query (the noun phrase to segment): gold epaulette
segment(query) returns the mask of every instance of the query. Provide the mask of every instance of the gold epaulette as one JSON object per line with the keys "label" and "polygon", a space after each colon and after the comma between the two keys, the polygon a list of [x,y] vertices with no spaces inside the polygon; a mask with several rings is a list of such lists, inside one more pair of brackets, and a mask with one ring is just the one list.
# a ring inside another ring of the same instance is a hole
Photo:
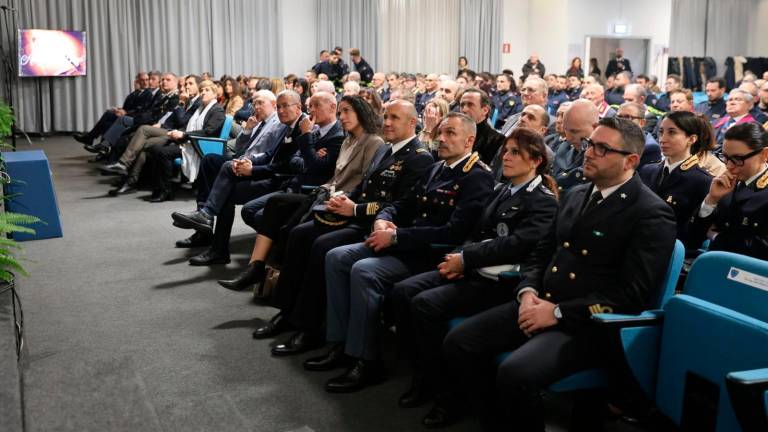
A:
{"label": "gold epaulette", "polygon": [[768,183],[768,170],[766,170],[761,177],[757,180],[756,185],[757,189],[760,190],[764,189]]}
{"label": "gold epaulette", "polygon": [[699,160],[697,155],[692,155],[682,163],[680,167],[682,171],[686,171],[693,167],[698,165],[699,161]]}
{"label": "gold epaulette", "polygon": [[420,153],[427,152],[429,151],[425,148],[418,148],[416,151],[416,153]]}
{"label": "gold epaulette", "polygon": [[379,208],[379,203],[375,202],[372,202],[367,204],[366,209],[366,215],[370,216],[374,215],[378,212]]}
{"label": "gold epaulette", "polygon": [[463,172],[467,173],[471,170],[474,165],[479,161],[480,163],[484,165],[480,159],[480,155],[476,152],[474,152],[469,158],[467,162],[465,164],[463,168]]}

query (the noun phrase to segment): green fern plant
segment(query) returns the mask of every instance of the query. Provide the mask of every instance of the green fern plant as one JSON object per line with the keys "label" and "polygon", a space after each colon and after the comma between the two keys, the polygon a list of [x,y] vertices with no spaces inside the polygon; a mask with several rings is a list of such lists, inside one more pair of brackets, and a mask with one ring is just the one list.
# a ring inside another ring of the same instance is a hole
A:
{"label": "green fern plant", "polygon": [[[35,230],[28,226],[42,222],[38,217],[25,214],[0,211],[0,281],[12,282],[17,274],[28,276],[27,272],[21,264],[18,257],[22,250],[20,243],[6,236],[13,233],[23,233],[34,234]],[[4,139],[12,133],[12,126],[14,122],[13,111],[8,105],[0,100],[0,150],[6,150],[10,147]],[[3,186],[10,183],[11,179],[7,172],[5,161],[0,152],[0,194]],[[3,195],[1,200],[6,201],[12,197]]]}

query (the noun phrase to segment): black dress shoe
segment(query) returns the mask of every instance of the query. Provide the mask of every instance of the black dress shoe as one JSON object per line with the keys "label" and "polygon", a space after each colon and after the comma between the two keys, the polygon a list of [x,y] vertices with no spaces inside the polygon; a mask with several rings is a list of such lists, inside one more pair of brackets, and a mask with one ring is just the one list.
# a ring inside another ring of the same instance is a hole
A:
{"label": "black dress shoe", "polygon": [[84,149],[88,151],[88,152],[101,154],[109,151],[108,147],[100,143],[94,144],[89,143],[84,146]]}
{"label": "black dress shoe", "polygon": [[75,140],[83,144],[87,145],[91,145],[93,140],[92,139],[88,134],[78,133],[80,134],[74,134],[73,137]]}
{"label": "black dress shoe", "polygon": [[271,351],[273,356],[285,356],[296,355],[322,347],[324,341],[319,337],[315,336],[303,331],[300,331],[295,333],[284,343],[274,346]]}
{"label": "black dress shoe", "polygon": [[265,263],[262,261],[256,261],[249,264],[246,270],[238,275],[236,278],[229,280],[218,280],[219,285],[231,290],[240,291],[250,288],[255,284],[262,283],[265,276]]}
{"label": "black dress shoe", "polygon": [[193,235],[185,239],[177,241],[174,245],[178,248],[193,248],[197,247],[210,246],[212,243],[212,237],[209,235],[201,233],[196,231]]}
{"label": "black dress shoe", "polygon": [[430,392],[426,383],[426,379],[422,373],[416,373],[413,377],[411,386],[398,400],[399,405],[404,408],[414,408],[422,405],[431,399]]}
{"label": "black dress shoe", "polygon": [[434,429],[444,428],[452,425],[461,419],[460,410],[456,409],[448,409],[439,404],[435,404],[422,420],[422,425],[427,428]]}
{"label": "black dress shoe", "polygon": [[151,197],[150,196],[149,202],[153,203],[157,203],[167,201],[171,201],[174,199],[174,195],[172,191],[169,189],[167,190],[163,190],[156,194]]}
{"label": "black dress shoe", "polygon": [[209,248],[209,249],[202,253],[189,259],[190,265],[197,266],[205,266],[219,264],[227,264],[230,262],[230,258],[229,253],[221,252]]}
{"label": "black dress shoe", "polygon": [[208,215],[201,210],[197,210],[189,213],[173,212],[172,217],[178,227],[186,229],[194,229],[201,232],[212,233],[213,229],[213,217]]}
{"label": "black dress shoe", "polygon": [[256,339],[268,338],[289,330],[292,328],[281,312],[270,319],[270,321],[256,328],[252,335]]}
{"label": "black dress shoe", "polygon": [[351,367],[343,374],[327,381],[325,386],[326,392],[337,393],[345,393],[354,392],[362,389],[367,386],[379,383],[384,380],[385,376],[383,367],[379,361],[355,359]]}
{"label": "black dress shoe", "polygon": [[351,360],[351,358],[344,353],[344,344],[336,343],[325,355],[310,358],[304,361],[303,365],[306,370],[313,371],[327,371],[342,367],[349,367]]}

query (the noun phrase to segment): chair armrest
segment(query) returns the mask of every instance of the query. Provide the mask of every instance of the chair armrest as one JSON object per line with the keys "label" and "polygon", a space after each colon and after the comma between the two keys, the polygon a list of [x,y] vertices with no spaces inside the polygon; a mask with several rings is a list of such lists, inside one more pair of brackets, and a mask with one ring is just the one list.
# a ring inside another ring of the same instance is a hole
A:
{"label": "chair armrest", "polygon": [[593,322],[605,328],[620,328],[660,325],[663,321],[663,311],[659,310],[649,310],[637,315],[614,314],[608,313],[594,314],[591,318]]}
{"label": "chair armrest", "polygon": [[229,139],[213,137],[197,136],[188,136],[189,139],[195,141],[209,141],[213,142],[226,143]]}
{"label": "chair armrest", "polygon": [[733,410],[743,431],[747,432],[768,430],[768,368],[733,372],[726,375],[726,384]]}

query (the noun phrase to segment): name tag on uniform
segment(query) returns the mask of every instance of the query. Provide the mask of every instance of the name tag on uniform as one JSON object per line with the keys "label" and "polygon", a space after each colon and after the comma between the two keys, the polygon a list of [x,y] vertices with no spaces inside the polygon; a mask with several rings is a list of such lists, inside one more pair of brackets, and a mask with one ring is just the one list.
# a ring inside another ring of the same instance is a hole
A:
{"label": "name tag on uniform", "polygon": [[391,170],[386,170],[381,172],[381,177],[394,178],[396,175],[395,171]]}
{"label": "name tag on uniform", "polygon": [[606,235],[603,232],[595,230],[592,231],[593,235],[597,237],[603,237]]}

